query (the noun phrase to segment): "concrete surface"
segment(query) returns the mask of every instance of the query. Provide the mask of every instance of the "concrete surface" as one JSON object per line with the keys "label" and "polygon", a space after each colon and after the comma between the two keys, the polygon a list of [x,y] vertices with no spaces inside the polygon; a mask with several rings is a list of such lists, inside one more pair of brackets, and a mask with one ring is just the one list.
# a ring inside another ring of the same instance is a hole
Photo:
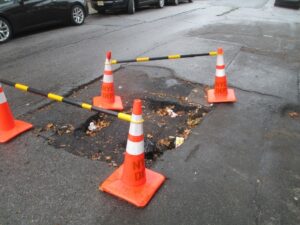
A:
{"label": "concrete surface", "polygon": [[[85,224],[229,224],[295,225],[300,223],[299,201],[300,197],[300,168],[299,147],[300,119],[290,117],[290,112],[300,112],[299,102],[300,58],[299,28],[300,11],[274,8],[274,0],[238,1],[205,0],[157,9],[145,9],[133,15],[117,14],[90,16],[83,27],[60,27],[22,35],[0,47],[0,77],[61,94],[67,94],[102,75],[105,50],[113,50],[113,58],[119,59],[158,55],[192,53],[213,50],[220,46],[224,47],[229,84],[235,87],[238,102],[234,104],[219,104],[204,120],[182,147],[168,152],[151,168],[166,175],[168,179],[146,208],[139,210],[124,202],[98,191],[98,185],[114,170],[104,163],[85,159],[51,147],[41,138],[36,136],[33,130],[0,147],[0,225],[37,224],[50,225]],[[213,57],[175,61],[150,62],[145,65],[164,67],[173,70],[177,77],[199,83],[212,85],[215,63]],[[41,98],[4,87],[12,109],[18,118],[26,117],[47,102]],[[64,114],[70,117],[77,117],[71,109]]]}

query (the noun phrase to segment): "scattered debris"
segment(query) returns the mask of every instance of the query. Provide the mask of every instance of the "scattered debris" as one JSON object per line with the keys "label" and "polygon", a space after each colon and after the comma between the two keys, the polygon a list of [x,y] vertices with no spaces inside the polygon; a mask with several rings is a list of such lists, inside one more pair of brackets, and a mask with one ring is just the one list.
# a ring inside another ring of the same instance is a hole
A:
{"label": "scattered debris", "polygon": [[90,122],[89,127],[88,125],[88,130],[91,131],[95,131],[97,128],[94,122]]}
{"label": "scattered debris", "polygon": [[183,144],[185,139],[182,137],[176,137],[175,143],[175,147],[177,148]]}
{"label": "scattered debris", "polygon": [[48,131],[54,128],[54,124],[53,123],[49,123],[45,126],[45,130]]}
{"label": "scattered debris", "polygon": [[190,127],[194,127],[198,125],[201,121],[202,118],[200,117],[192,118],[194,117],[189,117],[187,121],[187,125]]}
{"label": "scattered debris", "polygon": [[168,115],[172,118],[174,118],[178,116],[179,115],[175,113],[172,109],[168,108],[167,109]]}
{"label": "scattered debris", "polygon": [[191,129],[186,128],[185,130],[184,128],[183,134],[182,132],[181,137],[184,137],[182,138],[187,139],[191,132]]}
{"label": "scattered debris", "polygon": [[75,128],[74,127],[74,126],[70,124],[62,125],[63,126],[56,125],[53,123],[48,123],[41,131],[41,132],[44,131],[52,131],[59,135],[60,136],[64,135],[65,134],[69,134],[73,132]]}
{"label": "scattered debris", "polygon": [[169,136],[168,138],[164,138],[159,140],[158,142],[158,146],[157,146],[161,151],[175,148],[175,139],[177,139],[173,136]]}
{"label": "scattered debris", "polygon": [[100,153],[96,153],[92,155],[91,159],[94,160],[100,160],[101,158],[101,157]]}
{"label": "scattered debris", "polygon": [[[123,154],[126,148],[128,128],[128,124],[121,122],[101,113],[94,115],[87,119],[85,123],[75,129],[72,125],[68,124],[64,125],[57,125],[53,123],[49,123],[43,127],[43,131],[52,131],[46,136],[49,144],[51,144],[58,148],[62,148],[77,155],[86,157],[92,160],[98,160],[105,161],[109,166],[116,167],[122,163],[124,158]],[[179,103],[175,101],[165,101],[165,99],[148,99],[144,100],[143,113],[145,121],[144,128],[145,139],[144,140],[144,147],[146,162],[147,166],[151,166],[154,161],[166,151],[174,149],[184,144],[185,140],[187,140],[192,131],[192,128],[198,125],[204,116],[208,113],[210,109],[199,105],[193,105],[186,103]],[[124,112],[131,114],[131,108],[126,108]],[[109,129],[102,129],[109,127]],[[54,139],[50,140],[52,136]]]}
{"label": "scattered debris", "polygon": [[164,116],[168,115],[168,113],[166,109],[167,108],[161,108],[163,109],[159,109],[155,112],[160,116]]}
{"label": "scattered debris", "polygon": [[89,136],[94,137],[96,136],[96,132],[102,130],[104,128],[108,127],[110,124],[110,122],[105,120],[104,118],[99,118],[98,120],[90,122],[88,127],[86,131],[86,134]]}
{"label": "scattered debris", "polygon": [[105,159],[107,162],[111,162],[112,158],[111,156],[106,156]]}
{"label": "scattered debris", "polygon": [[152,134],[148,133],[146,137],[150,139],[154,137],[153,136]]}
{"label": "scattered debris", "polygon": [[291,118],[298,118],[299,117],[299,113],[297,112],[290,112],[288,113]]}
{"label": "scattered debris", "polygon": [[176,107],[174,106],[166,106],[168,107],[158,109],[156,112],[159,116],[166,116],[168,115],[172,118],[174,118],[178,116],[179,115],[172,110]]}
{"label": "scattered debris", "polygon": [[55,130],[56,128],[56,133],[60,136],[64,135],[65,134],[69,134],[73,132],[75,128],[74,129],[73,125],[69,124],[65,125],[62,125],[64,126],[58,127],[56,125]]}

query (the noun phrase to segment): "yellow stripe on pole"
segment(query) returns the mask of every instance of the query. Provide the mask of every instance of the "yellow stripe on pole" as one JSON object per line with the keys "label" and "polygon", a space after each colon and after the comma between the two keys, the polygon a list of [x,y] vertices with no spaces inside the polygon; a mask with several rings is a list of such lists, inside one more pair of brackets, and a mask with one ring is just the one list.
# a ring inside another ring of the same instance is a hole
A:
{"label": "yellow stripe on pole", "polygon": [[209,55],[212,56],[216,56],[217,54],[217,52],[209,52]]}
{"label": "yellow stripe on pole", "polygon": [[90,110],[92,109],[92,105],[86,103],[82,103],[81,106],[82,108]]}
{"label": "yellow stripe on pole", "polygon": [[131,122],[131,115],[123,113],[118,113],[118,118],[125,121],[130,122]]}
{"label": "yellow stripe on pole", "polygon": [[111,64],[117,64],[119,62],[116,60],[111,60]]}
{"label": "yellow stripe on pole", "polygon": [[181,58],[181,55],[170,55],[169,54],[168,59],[177,59]]}
{"label": "yellow stripe on pole", "polygon": [[48,93],[47,97],[48,95],[48,99],[49,98],[56,101],[62,102],[63,98],[63,97],[52,93]]}
{"label": "yellow stripe on pole", "polygon": [[15,84],[15,88],[23,91],[27,91],[29,87],[25,85],[17,83]]}
{"label": "yellow stripe on pole", "polygon": [[149,61],[150,58],[148,57],[142,57],[140,58],[136,58],[136,61],[139,62]]}

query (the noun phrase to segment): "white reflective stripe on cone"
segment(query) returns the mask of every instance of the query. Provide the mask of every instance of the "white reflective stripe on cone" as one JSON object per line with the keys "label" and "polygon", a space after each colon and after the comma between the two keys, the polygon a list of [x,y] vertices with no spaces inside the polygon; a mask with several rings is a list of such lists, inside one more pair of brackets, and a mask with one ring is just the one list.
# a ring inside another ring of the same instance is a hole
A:
{"label": "white reflective stripe on cone", "polygon": [[7,102],[6,96],[5,96],[4,92],[1,92],[0,95],[0,104]]}
{"label": "white reflective stripe on cone", "polygon": [[134,121],[138,122],[142,120],[142,115],[136,115],[132,114],[131,121],[132,119],[133,123],[130,123],[129,134],[133,136],[139,136],[143,135],[143,127],[142,123],[134,123]]}
{"label": "white reflective stripe on cone", "polygon": [[106,83],[113,83],[113,75],[105,75],[104,73],[103,82]]}
{"label": "white reflective stripe on cone", "polygon": [[143,140],[139,142],[133,142],[129,140],[127,140],[126,152],[131,155],[139,155],[144,153],[144,140]]}
{"label": "white reflective stripe on cone", "polygon": [[108,71],[112,71],[112,68],[110,63],[109,62],[105,62],[105,65],[104,70]]}
{"label": "white reflective stripe on cone", "polygon": [[224,77],[225,75],[225,69],[216,69],[216,76],[219,77]]}
{"label": "white reflective stripe on cone", "polygon": [[224,63],[224,59],[223,55],[218,55],[217,58],[217,65],[220,65],[218,66],[223,65],[226,63]]}

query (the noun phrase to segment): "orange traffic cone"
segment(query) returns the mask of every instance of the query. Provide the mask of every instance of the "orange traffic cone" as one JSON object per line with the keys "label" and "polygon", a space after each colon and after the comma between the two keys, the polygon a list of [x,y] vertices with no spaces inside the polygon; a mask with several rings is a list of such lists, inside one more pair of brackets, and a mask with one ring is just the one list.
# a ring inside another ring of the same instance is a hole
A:
{"label": "orange traffic cone", "polygon": [[14,120],[14,118],[11,111],[4,93],[1,84],[0,85],[0,143],[5,143],[19,134],[28,130],[33,127],[32,124],[17,120]]}
{"label": "orange traffic cone", "polygon": [[142,118],[142,100],[134,100],[132,116],[127,143],[124,163],[110,176],[99,186],[99,190],[109,193],[127,201],[139,207],[144,207],[149,201],[165,180],[165,176],[145,168],[144,153],[144,140]]}
{"label": "orange traffic cone", "polygon": [[219,48],[217,52],[217,63],[216,68],[215,85],[214,89],[210,89],[207,94],[208,96],[208,102],[211,103],[234,102],[236,101],[236,99],[235,94],[233,89],[228,89],[227,86],[227,80],[225,72],[225,67],[223,55],[223,49]]}
{"label": "orange traffic cone", "polygon": [[101,92],[101,96],[97,96],[93,98],[93,105],[101,108],[113,110],[122,110],[124,109],[120,96],[115,96],[114,90],[114,86],[113,75],[111,64],[111,52],[107,52],[106,55],[105,67],[104,72],[103,80]]}

